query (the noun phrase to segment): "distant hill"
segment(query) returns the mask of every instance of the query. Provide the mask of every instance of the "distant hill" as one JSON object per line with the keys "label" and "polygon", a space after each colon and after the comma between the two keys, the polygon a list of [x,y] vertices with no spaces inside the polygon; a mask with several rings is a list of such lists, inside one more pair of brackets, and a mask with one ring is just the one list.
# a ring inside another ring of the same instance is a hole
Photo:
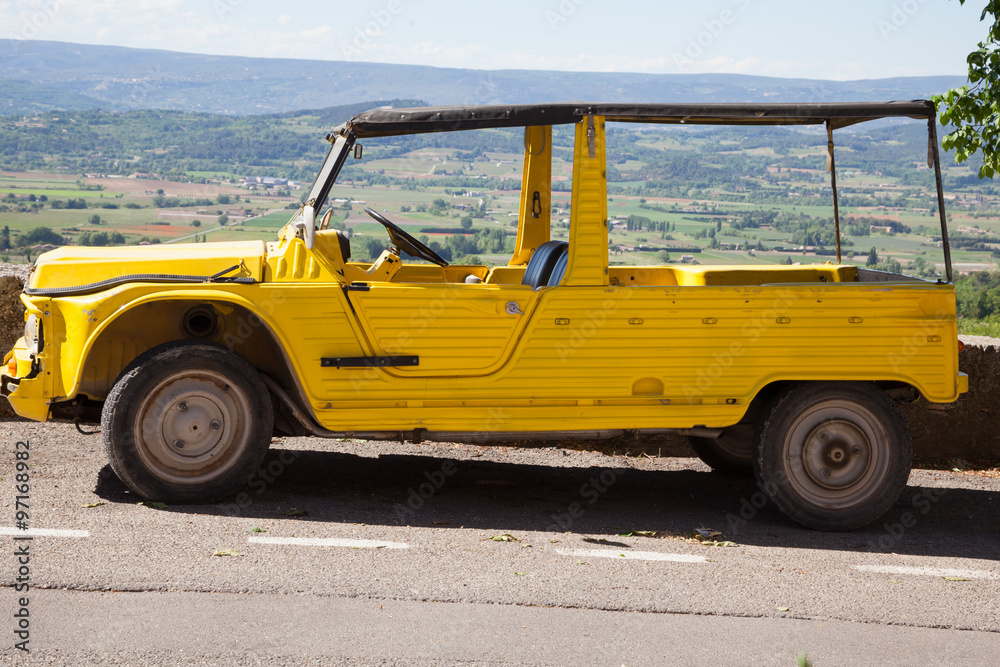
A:
{"label": "distant hill", "polygon": [[431,104],[522,103],[572,100],[658,102],[767,102],[887,100],[923,98],[964,83],[961,76],[911,77],[850,81],[791,79],[729,74],[651,74],[514,70],[490,71],[372,63],[217,56],[34,40],[13,42],[11,48],[0,49],[0,114],[27,113],[40,110],[129,109],[168,109],[240,115],[281,113],[302,109],[317,109],[366,101],[411,98],[427,100]]}
{"label": "distant hill", "polygon": [[102,109],[110,110],[124,108],[120,104],[95,98],[54,87],[39,85],[25,81],[8,80],[0,79],[0,115],[22,115],[53,111],[72,111]]}
{"label": "distant hill", "polygon": [[242,116],[173,110],[135,110],[111,112],[93,109],[52,111],[34,114],[30,123],[24,123],[21,116],[0,116],[0,169],[11,171],[54,170],[72,173],[100,173],[125,175],[135,172],[155,172],[159,175],[185,181],[189,170],[241,174],[267,169],[268,174],[296,180],[311,180],[329,145],[323,138],[326,132],[357,114],[383,104],[398,108],[425,105],[423,100],[393,99],[384,101],[368,101],[328,108]]}

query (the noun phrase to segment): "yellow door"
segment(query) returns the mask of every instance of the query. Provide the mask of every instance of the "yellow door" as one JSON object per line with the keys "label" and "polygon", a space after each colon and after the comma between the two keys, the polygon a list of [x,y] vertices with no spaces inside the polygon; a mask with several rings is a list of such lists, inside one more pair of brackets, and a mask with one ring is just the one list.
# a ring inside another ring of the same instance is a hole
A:
{"label": "yellow door", "polygon": [[416,366],[408,361],[400,365],[387,365],[385,371],[403,377],[432,376],[481,376],[493,373],[502,368],[511,355],[537,302],[537,293],[527,286],[478,284],[412,284],[372,283],[364,290],[352,289],[348,295],[372,350],[379,356],[418,356]]}

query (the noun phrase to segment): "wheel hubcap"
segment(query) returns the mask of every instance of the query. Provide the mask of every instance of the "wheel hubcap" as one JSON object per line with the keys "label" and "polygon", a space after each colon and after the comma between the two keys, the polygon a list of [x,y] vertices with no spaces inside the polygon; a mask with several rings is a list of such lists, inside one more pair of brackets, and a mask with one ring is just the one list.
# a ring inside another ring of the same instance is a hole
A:
{"label": "wheel hubcap", "polygon": [[888,435],[876,416],[856,402],[845,400],[827,400],[813,406],[802,413],[788,430],[784,444],[785,460],[785,473],[796,492],[811,504],[828,509],[845,509],[862,503],[876,493],[887,473],[890,459]]}
{"label": "wheel hubcap", "polygon": [[157,476],[177,484],[201,484],[222,475],[239,460],[249,444],[249,430],[252,417],[247,396],[223,376],[212,371],[194,370],[177,373],[168,377],[151,389],[139,407],[135,429],[136,447],[141,458]]}
{"label": "wheel hubcap", "polygon": [[196,457],[211,451],[219,445],[222,435],[219,424],[226,419],[226,407],[211,396],[197,395],[189,397],[173,406],[168,406],[160,421],[161,436],[164,441],[173,442],[177,449],[183,449],[185,456]]}
{"label": "wheel hubcap", "polygon": [[802,454],[805,471],[816,484],[832,490],[848,488],[861,480],[868,469],[871,461],[870,447],[865,432],[853,423],[841,419],[821,424],[806,436]]}

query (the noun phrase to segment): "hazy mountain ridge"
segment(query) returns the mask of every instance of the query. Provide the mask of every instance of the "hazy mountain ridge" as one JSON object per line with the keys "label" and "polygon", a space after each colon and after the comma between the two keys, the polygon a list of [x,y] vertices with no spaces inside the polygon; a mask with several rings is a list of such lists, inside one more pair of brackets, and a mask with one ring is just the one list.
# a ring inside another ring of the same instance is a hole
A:
{"label": "hazy mountain ridge", "polygon": [[514,70],[474,70],[374,63],[215,56],[108,46],[96,46],[58,42],[8,40],[0,45],[0,114],[29,113],[39,110],[100,108],[110,110],[153,108],[245,115],[282,113],[299,109],[316,109],[373,100],[415,97],[436,104],[522,103],[571,100],[661,102],[772,102],[919,99],[963,83],[963,76],[908,77],[851,81],[788,79],[731,74],[648,74]]}

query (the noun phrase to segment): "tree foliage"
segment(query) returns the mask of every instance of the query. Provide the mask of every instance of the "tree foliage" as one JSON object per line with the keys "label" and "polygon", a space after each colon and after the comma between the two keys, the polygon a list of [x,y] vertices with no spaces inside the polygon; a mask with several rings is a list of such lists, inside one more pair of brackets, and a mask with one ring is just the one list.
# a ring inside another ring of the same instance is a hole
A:
{"label": "tree foliage", "polygon": [[33,229],[28,232],[17,237],[15,245],[18,247],[24,247],[38,244],[65,245],[65,239],[49,227],[41,226]]}
{"label": "tree foliage", "polygon": [[[981,21],[992,19],[986,40],[978,44],[978,48],[968,56],[968,84],[932,98],[934,102],[945,107],[940,116],[941,124],[956,127],[941,141],[944,150],[955,150],[957,162],[963,162],[978,151],[982,151],[983,163],[979,171],[979,178],[992,178],[1000,168],[1000,91],[1000,0],[989,0],[981,15]],[[965,0],[958,0],[964,5]]]}
{"label": "tree foliage", "polygon": [[963,317],[977,319],[1000,315],[1000,272],[978,271],[966,275],[960,276],[955,280],[958,314]]}

